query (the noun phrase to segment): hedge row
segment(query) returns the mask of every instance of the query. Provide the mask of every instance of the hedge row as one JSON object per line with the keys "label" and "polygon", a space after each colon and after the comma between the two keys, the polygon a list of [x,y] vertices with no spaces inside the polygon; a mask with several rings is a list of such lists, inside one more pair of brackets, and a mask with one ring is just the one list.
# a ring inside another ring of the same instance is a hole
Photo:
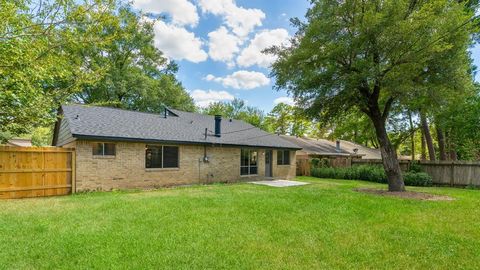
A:
{"label": "hedge row", "polygon": [[[311,171],[311,175],[315,177],[322,178],[340,179],[355,180],[361,180],[380,183],[387,183],[387,178],[385,172],[383,168],[379,166],[365,165],[360,165],[347,168],[313,168]],[[404,173],[403,174],[405,185],[412,186],[432,186],[432,180],[431,176],[426,173],[422,172],[409,171]]]}

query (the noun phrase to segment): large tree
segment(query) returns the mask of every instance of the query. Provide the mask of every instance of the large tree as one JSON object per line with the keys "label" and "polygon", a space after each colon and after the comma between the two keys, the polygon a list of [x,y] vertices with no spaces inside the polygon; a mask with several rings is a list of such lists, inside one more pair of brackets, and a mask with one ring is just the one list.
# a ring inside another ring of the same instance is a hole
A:
{"label": "large tree", "polygon": [[[48,125],[54,118],[54,111],[59,104],[68,100],[71,95],[77,91],[82,83],[93,79],[94,75],[83,72],[81,62],[76,55],[67,52],[67,48],[81,47],[90,44],[102,45],[106,40],[98,38],[99,26],[109,21],[110,17],[105,11],[113,8],[111,1],[105,1],[100,5],[99,1],[85,0],[81,5],[72,0],[57,0],[32,2],[27,0],[10,1],[6,0],[0,0],[0,129],[0,133],[9,133],[16,135],[30,131],[32,127],[40,125]],[[81,28],[82,32],[75,31]]]}
{"label": "large tree", "polygon": [[272,48],[268,51],[277,55],[278,59],[273,65],[272,76],[276,77],[276,89],[287,89],[310,115],[325,121],[332,117],[357,109],[365,114],[373,124],[381,153],[390,191],[404,191],[404,184],[396,152],[387,134],[386,123],[393,107],[407,104],[413,99],[430,95],[429,101],[441,100],[446,96],[469,89],[472,79],[468,72],[470,61],[467,50],[471,42],[473,12],[462,2],[443,0],[431,0],[427,1],[407,0],[364,1],[352,0],[339,1],[333,0],[312,1],[312,6],[306,14],[306,22],[302,22],[298,19],[291,20],[298,30],[290,45]]}
{"label": "large tree", "polygon": [[476,85],[476,90],[472,95],[465,99],[461,99],[445,108],[437,114],[436,121],[436,125],[441,127],[445,134],[445,152],[450,152],[450,159],[476,160],[480,160],[480,86]]}
{"label": "large tree", "polygon": [[160,50],[155,47],[153,26],[156,20],[148,19],[142,19],[142,15],[135,12],[127,5],[119,5],[118,10],[111,11],[113,16],[111,22],[105,26],[101,35],[109,40],[102,46],[92,44],[71,52],[80,56],[87,72],[97,74],[97,80],[90,83],[83,84],[81,91],[75,94],[75,101],[90,104],[101,104],[148,112],[161,112],[165,106],[188,111],[193,111],[195,107],[192,99],[174,75],[177,70],[176,64],[166,59]]}
{"label": "large tree", "polygon": [[265,119],[265,128],[267,131],[285,135],[297,136],[302,137],[306,135],[311,133],[314,126],[311,121],[310,121],[305,117],[300,108],[295,106],[284,103],[279,103],[268,113]]}
{"label": "large tree", "polygon": [[206,107],[201,109],[202,113],[210,115],[222,115],[223,117],[235,119],[244,121],[252,125],[263,129],[265,128],[265,124],[264,120],[265,116],[263,111],[257,108],[252,106],[248,106],[243,100],[235,98],[234,100],[227,102],[215,102],[210,104]]}
{"label": "large tree", "polygon": [[33,132],[36,128],[50,126],[56,117],[56,109],[65,102],[74,101],[118,106],[142,111],[159,112],[166,106],[190,111],[195,109],[192,99],[175,77],[176,64],[168,61],[154,45],[153,20],[148,19],[142,20],[141,15],[131,10],[129,4],[122,0],[52,0],[36,1],[20,0],[16,1],[0,0],[0,89],[0,142],[8,137]]}

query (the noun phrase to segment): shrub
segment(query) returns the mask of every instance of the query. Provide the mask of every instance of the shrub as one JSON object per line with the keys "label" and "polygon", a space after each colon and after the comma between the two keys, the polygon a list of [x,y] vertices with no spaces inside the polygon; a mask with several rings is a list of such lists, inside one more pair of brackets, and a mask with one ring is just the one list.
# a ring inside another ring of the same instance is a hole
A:
{"label": "shrub", "polygon": [[322,167],[330,167],[330,159],[326,158],[322,158],[320,161],[320,162],[319,166]]}
{"label": "shrub", "polygon": [[320,163],[320,159],[318,158],[312,158],[310,161],[312,168],[318,168]]}
{"label": "shrub", "polygon": [[316,167],[318,168],[313,168],[311,171],[311,175],[315,177],[322,178],[329,178],[336,179],[335,175],[335,171],[338,169],[332,168],[320,168]]}
{"label": "shrub", "polygon": [[416,172],[414,173],[424,172],[423,169],[418,162],[412,161],[410,164],[409,168],[409,172]]}
{"label": "shrub", "polygon": [[316,168],[312,169],[311,175],[315,177],[324,178],[342,179],[357,180],[362,180],[382,183],[386,183],[386,176],[383,169],[377,166],[363,165],[346,168]]}
{"label": "shrub", "polygon": [[313,169],[314,168],[325,168],[330,167],[330,162],[328,158],[323,158],[321,159],[317,158],[312,158],[310,161]]}
{"label": "shrub", "polygon": [[[355,180],[361,180],[380,183],[387,183],[387,178],[384,170],[381,166],[365,165],[360,165],[347,168],[313,168],[311,171],[311,175],[315,177],[322,178],[340,179]],[[414,186],[432,186],[432,180],[431,176],[426,173],[422,172],[407,172],[403,174],[405,185]]]}
{"label": "shrub", "polygon": [[405,185],[412,186],[431,186],[433,185],[432,178],[429,174],[422,172],[414,172],[410,171],[403,174],[403,178],[405,183]]}

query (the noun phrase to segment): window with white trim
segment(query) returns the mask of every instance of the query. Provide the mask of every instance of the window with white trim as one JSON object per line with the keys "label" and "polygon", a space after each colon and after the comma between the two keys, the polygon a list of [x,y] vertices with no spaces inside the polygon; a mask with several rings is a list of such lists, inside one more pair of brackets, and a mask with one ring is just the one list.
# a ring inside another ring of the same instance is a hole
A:
{"label": "window with white trim", "polygon": [[258,152],[257,150],[245,149],[241,149],[241,162],[240,167],[241,171],[241,175],[254,175],[258,174]]}
{"label": "window with white trim", "polygon": [[116,154],[116,145],[113,143],[94,143],[93,145],[92,152],[94,156],[115,156]]}
{"label": "window with white trim", "polygon": [[147,145],[145,155],[145,168],[179,168],[179,146],[149,145]]}

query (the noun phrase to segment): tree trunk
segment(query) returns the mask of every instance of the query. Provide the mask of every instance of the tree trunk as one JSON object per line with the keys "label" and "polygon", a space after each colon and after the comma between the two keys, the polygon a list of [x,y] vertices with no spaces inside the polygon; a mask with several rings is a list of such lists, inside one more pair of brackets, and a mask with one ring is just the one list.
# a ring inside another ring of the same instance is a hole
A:
{"label": "tree trunk", "polygon": [[448,142],[448,147],[449,159],[453,161],[457,160],[457,154],[456,152],[454,143],[452,141],[450,135],[449,137],[449,133],[446,133],[446,135]]}
{"label": "tree trunk", "polygon": [[426,146],[424,133],[422,128],[421,133],[421,160],[426,160]]}
{"label": "tree trunk", "polygon": [[456,150],[453,148],[452,149],[450,152],[450,158],[453,162],[454,161],[458,160],[458,158]]}
{"label": "tree trunk", "polygon": [[437,125],[436,128],[437,137],[439,149],[439,156],[440,160],[447,160],[447,157],[445,145],[445,139],[444,134],[442,129]]}
{"label": "tree trunk", "polygon": [[422,112],[420,112],[421,125],[422,125],[423,132],[425,139],[427,147],[430,160],[434,161],[436,159],[435,156],[435,150],[433,145],[433,141],[428,124],[425,114]]}
{"label": "tree trunk", "polygon": [[415,132],[412,117],[412,115],[410,111],[408,113],[410,128],[411,135],[410,133],[411,145],[411,160],[415,160]]}
{"label": "tree trunk", "polygon": [[396,152],[392,144],[389,139],[386,131],[385,122],[379,110],[371,113],[370,117],[374,124],[375,129],[380,148],[384,169],[386,173],[388,181],[388,187],[389,191],[405,191],[405,188],[399,163]]}

